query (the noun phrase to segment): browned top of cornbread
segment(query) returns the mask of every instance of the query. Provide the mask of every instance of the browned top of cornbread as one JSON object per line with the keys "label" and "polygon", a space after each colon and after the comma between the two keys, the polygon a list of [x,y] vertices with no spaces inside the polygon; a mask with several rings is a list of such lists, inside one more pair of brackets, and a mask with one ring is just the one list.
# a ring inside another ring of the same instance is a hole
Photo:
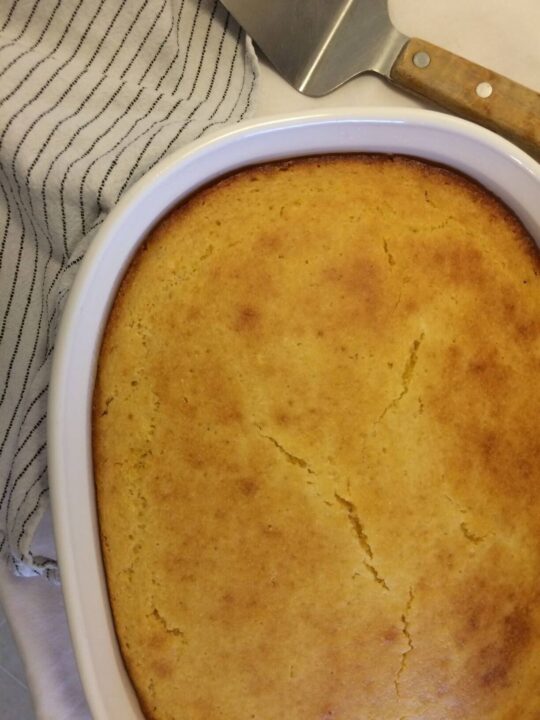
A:
{"label": "browned top of cornbread", "polygon": [[138,254],[123,283],[108,324],[100,358],[94,402],[94,459],[102,540],[111,601],[123,656],[147,718],[171,720],[538,720],[540,713],[540,266],[539,251],[511,213],[486,191],[458,174],[408,158],[359,155],[302,159],[246,169],[196,194],[159,223]]}

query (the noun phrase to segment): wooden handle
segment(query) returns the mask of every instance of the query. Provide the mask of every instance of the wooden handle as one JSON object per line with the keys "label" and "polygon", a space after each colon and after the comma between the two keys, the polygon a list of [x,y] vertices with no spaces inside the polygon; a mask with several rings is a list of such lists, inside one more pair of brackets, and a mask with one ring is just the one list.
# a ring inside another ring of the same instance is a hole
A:
{"label": "wooden handle", "polygon": [[390,78],[401,87],[429,99],[456,114],[476,122],[506,137],[540,161],[540,94],[496,73],[432,44],[412,37],[406,44],[391,69]]}

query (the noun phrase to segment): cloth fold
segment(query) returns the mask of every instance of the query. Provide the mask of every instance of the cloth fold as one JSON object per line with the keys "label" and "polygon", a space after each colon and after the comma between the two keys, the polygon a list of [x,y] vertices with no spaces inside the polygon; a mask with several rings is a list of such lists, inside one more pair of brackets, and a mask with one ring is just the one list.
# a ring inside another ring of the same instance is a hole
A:
{"label": "cloth fold", "polygon": [[68,292],[85,251],[106,216],[130,186],[167,154],[218,126],[239,121],[252,113],[258,77],[257,60],[250,41],[217,0],[14,0],[0,8],[0,555],[7,557],[18,575],[44,575],[55,580],[58,576],[55,560],[33,551],[32,538],[48,501],[46,450],[46,406],[51,361],[57,327]]}

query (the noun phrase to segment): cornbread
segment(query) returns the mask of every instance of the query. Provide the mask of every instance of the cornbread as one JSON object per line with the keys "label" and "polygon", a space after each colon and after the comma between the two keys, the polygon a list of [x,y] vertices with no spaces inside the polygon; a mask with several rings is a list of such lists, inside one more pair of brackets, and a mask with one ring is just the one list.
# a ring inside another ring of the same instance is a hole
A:
{"label": "cornbread", "polygon": [[93,450],[100,528],[109,592],[119,644],[146,718],[165,720],[540,720],[540,252],[513,214],[484,188],[455,172],[411,158],[377,155],[345,155],[308,158],[247,168],[196,193],[160,222],[140,249],[123,282],[107,324],[99,360],[93,409]]}

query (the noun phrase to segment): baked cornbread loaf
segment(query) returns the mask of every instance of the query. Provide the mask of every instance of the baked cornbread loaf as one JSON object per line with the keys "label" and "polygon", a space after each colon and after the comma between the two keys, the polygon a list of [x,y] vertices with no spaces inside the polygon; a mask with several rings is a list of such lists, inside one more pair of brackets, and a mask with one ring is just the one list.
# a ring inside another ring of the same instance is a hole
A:
{"label": "baked cornbread loaf", "polygon": [[169,214],[151,233],[125,277],[108,322],[99,361],[93,412],[93,448],[101,535],[112,609],[123,656],[146,718],[168,720],[540,720],[540,259],[538,249],[514,216],[485,189],[452,171],[405,157],[351,155],[302,159],[246,169],[204,189]]}

